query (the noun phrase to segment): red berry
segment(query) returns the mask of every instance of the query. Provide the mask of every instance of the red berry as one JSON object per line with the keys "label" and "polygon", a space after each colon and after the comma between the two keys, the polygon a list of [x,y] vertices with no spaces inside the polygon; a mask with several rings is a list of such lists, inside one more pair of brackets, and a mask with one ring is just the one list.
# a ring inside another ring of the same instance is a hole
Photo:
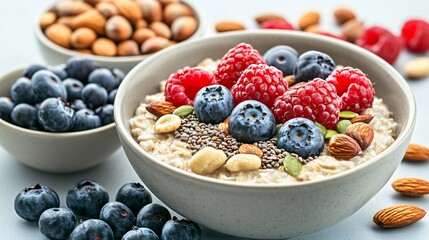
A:
{"label": "red berry", "polygon": [[217,83],[213,74],[203,69],[197,68],[192,68],[186,67],[170,75],[166,83],[165,88],[165,95],[166,101],[172,102],[176,106],[189,105],[193,105],[193,100],[198,91],[202,88]]}
{"label": "red berry", "polygon": [[264,60],[260,53],[249,44],[245,43],[240,43],[232,48],[223,56],[218,65],[216,70],[214,71],[214,75],[217,79],[218,83],[230,88],[236,83],[241,74],[249,65],[254,64],[265,64]]}
{"label": "red berry", "polygon": [[291,30],[295,30],[295,28],[288,22],[284,20],[269,20],[262,22],[259,27],[262,29],[274,29]]}
{"label": "red berry", "polygon": [[288,83],[283,78],[283,74],[281,71],[274,67],[269,66],[265,64],[253,64],[244,70],[236,84],[235,83],[231,89],[232,94],[234,98],[234,103],[237,104],[243,101],[248,100],[256,100],[263,103],[270,108],[276,97],[282,95],[288,88]]}
{"label": "red berry", "polygon": [[339,116],[341,101],[337,94],[335,87],[331,84],[320,78],[317,78],[301,86],[287,91],[283,95],[276,98],[271,108],[272,111],[278,123],[283,123],[293,118],[299,117],[303,117],[319,123],[330,129],[334,128],[339,120]]}
{"label": "red berry", "polygon": [[371,108],[374,99],[375,91],[371,82],[361,70],[354,68],[350,67],[346,67],[342,69],[338,69],[331,74],[326,80],[329,83],[335,86],[337,93],[341,98],[342,102],[341,110],[347,110],[355,112],[360,113],[367,108]]}
{"label": "red berry", "polygon": [[388,30],[384,28],[378,26],[374,26],[365,30],[359,37],[356,41],[357,45],[370,51],[382,58],[389,63],[393,64],[399,55],[402,47],[401,41]]}
{"label": "red berry", "polygon": [[405,41],[407,49],[412,52],[419,53],[423,53],[429,50],[429,23],[423,20],[416,19],[413,19],[406,21],[402,28],[401,35]]}

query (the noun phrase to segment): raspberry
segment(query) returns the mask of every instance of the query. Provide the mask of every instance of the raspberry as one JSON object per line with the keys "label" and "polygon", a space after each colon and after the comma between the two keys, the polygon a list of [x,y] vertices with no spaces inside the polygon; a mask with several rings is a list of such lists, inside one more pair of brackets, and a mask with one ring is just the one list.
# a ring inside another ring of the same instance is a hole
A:
{"label": "raspberry", "polygon": [[412,52],[419,53],[423,53],[429,50],[429,23],[423,20],[417,19],[413,19],[406,21],[402,28],[401,35],[405,41],[407,49]]}
{"label": "raspberry", "polygon": [[253,64],[244,70],[236,84],[233,85],[231,89],[235,104],[237,104],[246,100],[255,100],[261,102],[269,107],[271,106],[277,96],[283,95],[283,94],[288,88],[288,83],[283,78],[283,73],[275,67],[269,66],[265,64]]}
{"label": "raspberry", "polygon": [[302,86],[293,89],[286,92],[282,95],[276,98],[271,108],[272,111],[278,123],[283,123],[293,118],[299,117],[303,117],[321,124],[327,128],[330,129],[334,128],[339,119],[341,100],[338,96],[335,87],[331,84],[322,79],[318,78],[309,82]]}
{"label": "raspberry", "polygon": [[262,22],[259,27],[262,29],[274,29],[291,30],[295,30],[295,29],[289,22],[282,20],[269,20]]}
{"label": "raspberry", "polygon": [[357,45],[370,51],[382,58],[389,63],[393,64],[399,55],[402,47],[401,41],[388,30],[384,28],[378,26],[374,26],[365,30],[359,37],[356,41]]}
{"label": "raspberry", "polygon": [[342,105],[341,110],[347,110],[352,111],[357,113],[361,113],[365,109],[371,107],[374,99],[375,91],[370,80],[366,76],[361,70],[350,67],[346,67],[342,69],[337,69],[325,80],[335,86],[338,94],[342,101]]}
{"label": "raspberry", "polygon": [[202,88],[217,83],[213,74],[203,69],[197,68],[192,68],[186,67],[170,75],[170,76],[166,83],[165,88],[165,95],[166,101],[172,102],[177,107],[184,105],[193,105],[193,100],[198,91]]}
{"label": "raspberry", "polygon": [[260,53],[249,44],[244,43],[240,43],[228,51],[222,58],[217,68],[214,72],[214,75],[219,83],[220,84],[225,86],[231,88],[233,85],[239,78],[241,74],[249,65],[254,64],[265,64],[264,60]]}

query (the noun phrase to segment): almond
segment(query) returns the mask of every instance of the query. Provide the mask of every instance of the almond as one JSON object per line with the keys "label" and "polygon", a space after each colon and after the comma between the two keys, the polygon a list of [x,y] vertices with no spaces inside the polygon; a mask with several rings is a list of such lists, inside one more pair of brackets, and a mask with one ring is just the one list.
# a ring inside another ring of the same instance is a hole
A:
{"label": "almond", "polygon": [[163,7],[167,6],[169,4],[174,3],[178,3],[182,0],[159,0],[159,1]]}
{"label": "almond", "polygon": [[134,33],[132,38],[136,43],[140,45],[148,39],[152,37],[155,37],[156,35],[152,30],[145,28],[140,28],[142,29],[137,29]]}
{"label": "almond", "polygon": [[215,30],[218,32],[225,32],[232,31],[245,30],[246,28],[243,24],[239,22],[226,20],[224,20],[217,22],[215,25]]}
{"label": "almond", "polygon": [[263,151],[258,147],[252,144],[243,144],[238,148],[239,153],[244,154],[252,154],[258,156],[260,158],[262,158],[263,155]]}
{"label": "almond", "polygon": [[85,49],[90,48],[93,43],[97,38],[97,35],[94,30],[93,30],[89,28],[77,28],[71,35],[71,44],[73,48],[80,49]]}
{"label": "almond", "polygon": [[289,75],[285,77],[284,76],[284,80],[288,82],[288,86],[290,87],[294,85],[296,82],[294,76],[295,75]]}
{"label": "almond", "polygon": [[105,25],[105,30],[107,37],[115,41],[122,41],[128,39],[132,36],[133,30],[131,25],[129,21],[125,18],[121,16],[117,15],[112,17],[108,19]]}
{"label": "almond", "polygon": [[95,7],[97,10],[107,18],[109,18],[113,16],[115,16],[119,14],[119,11],[115,5],[111,3],[107,2],[99,2]]}
{"label": "almond", "polygon": [[94,54],[102,56],[115,56],[117,53],[117,47],[115,43],[111,40],[107,38],[99,38],[93,43],[92,48],[92,50]]}
{"label": "almond", "polygon": [[356,40],[362,33],[364,29],[364,22],[356,19],[352,19],[343,24],[341,28],[342,35],[348,40],[346,41],[353,42],[353,44]]}
{"label": "almond", "polygon": [[174,43],[165,38],[160,37],[156,36],[148,39],[142,44],[141,48],[141,52],[146,54],[147,53],[151,53],[159,51],[165,48],[174,44]]}
{"label": "almond", "polygon": [[72,31],[70,28],[63,24],[57,23],[55,23],[47,28],[45,31],[45,35],[46,35],[48,39],[64,48],[69,48],[71,47],[70,42]]}
{"label": "almond", "polygon": [[354,118],[350,119],[351,123],[354,124],[352,123],[363,122],[369,124],[372,120],[374,116],[371,114],[364,114],[360,115]]}
{"label": "almond", "polygon": [[429,149],[426,147],[418,144],[412,143],[409,144],[404,157],[404,160],[411,161],[424,161],[429,160]]}
{"label": "almond", "polygon": [[222,132],[222,131],[227,135],[229,135],[229,128],[228,123],[223,122],[218,125],[218,130]]}
{"label": "almond", "polygon": [[374,136],[374,131],[372,127],[369,124],[361,122],[356,123],[352,124],[346,128],[345,134],[353,138],[360,146],[362,150],[364,150],[372,143]]}
{"label": "almond", "polygon": [[334,157],[340,159],[348,159],[352,158],[357,155],[361,152],[361,149],[359,145],[354,139],[347,135],[343,134],[334,134],[336,135],[332,136],[328,144],[328,152]]}
{"label": "almond", "polygon": [[403,69],[404,74],[409,78],[413,79],[417,79],[424,78],[429,75],[429,57],[417,57],[419,58],[415,58],[410,61],[406,63]]}
{"label": "almond", "polygon": [[152,22],[149,26],[150,29],[158,36],[168,39],[170,39],[172,34],[170,29],[169,26],[162,22]]}
{"label": "almond", "polygon": [[426,181],[422,179],[416,178],[401,178],[396,180],[392,183],[392,187],[398,192],[406,196],[419,197],[429,193],[429,182]]}
{"label": "almond", "polygon": [[133,26],[135,30],[139,29],[143,29],[148,27],[148,22],[147,24],[146,20],[142,19],[140,19],[138,20],[134,22],[133,21]]}
{"label": "almond", "polygon": [[139,6],[135,1],[129,0],[116,0],[116,6],[121,14],[130,21],[132,22],[137,21],[137,20],[142,18],[142,14],[141,10]]}
{"label": "almond", "polygon": [[67,16],[63,16],[58,18],[56,23],[64,24],[65,25],[72,29],[75,29],[73,25],[73,23],[74,17]]}
{"label": "almond", "polygon": [[146,107],[146,110],[151,113],[158,117],[168,114],[172,114],[176,108],[173,103],[165,101],[157,101],[149,103]]}
{"label": "almond", "polygon": [[163,12],[163,18],[165,23],[169,25],[171,25],[176,18],[184,16],[191,16],[193,15],[192,11],[187,5],[180,3],[171,3],[167,5],[166,5]]}
{"label": "almond", "polygon": [[407,204],[400,204],[402,205],[397,205],[387,208],[381,210],[376,213],[373,217],[373,221],[378,225],[383,228],[397,228],[406,226],[414,223],[418,221],[424,217],[426,213],[425,210],[413,205]]}
{"label": "almond", "polygon": [[176,19],[171,25],[172,37],[174,40],[179,42],[187,39],[193,34],[194,34],[197,29],[198,25],[197,21],[194,17],[188,16],[184,16]]}
{"label": "almond", "polygon": [[135,41],[131,40],[125,40],[127,41],[120,42],[117,47],[117,55],[120,56],[132,56],[139,55],[140,53],[138,44]]}
{"label": "almond", "polygon": [[100,34],[104,34],[105,31],[106,19],[101,13],[94,9],[93,9],[79,15],[72,19],[72,24],[74,29],[85,27],[93,29],[96,33]]}
{"label": "almond", "polygon": [[343,24],[348,21],[352,19],[355,19],[356,17],[355,13],[351,10],[347,8],[342,8],[344,7],[335,9],[333,14],[335,19],[338,24]]}
{"label": "almond", "polygon": [[163,16],[163,12],[161,3],[159,1],[155,0],[139,0],[138,2],[139,4],[144,17],[147,21],[152,22],[162,21]]}
{"label": "almond", "polygon": [[319,32],[323,31],[319,25],[318,24],[315,24],[311,25],[307,27],[303,30],[305,30],[305,32],[316,33],[321,33]]}
{"label": "almond", "polygon": [[93,8],[92,7],[92,6],[82,1],[64,0],[56,3],[55,8],[58,15],[59,16],[75,16],[85,12]]}
{"label": "almond", "polygon": [[42,29],[44,29],[53,24],[56,22],[57,16],[55,13],[51,12],[45,12],[41,17],[39,21],[39,24]]}
{"label": "almond", "polygon": [[266,13],[259,15],[255,17],[256,22],[259,24],[260,24],[266,21],[271,20],[286,21],[284,17],[282,15],[275,13]]}
{"label": "almond", "polygon": [[311,11],[304,13],[300,18],[298,24],[299,28],[302,30],[306,29],[309,26],[314,25],[319,23],[320,19],[320,13],[315,11]]}

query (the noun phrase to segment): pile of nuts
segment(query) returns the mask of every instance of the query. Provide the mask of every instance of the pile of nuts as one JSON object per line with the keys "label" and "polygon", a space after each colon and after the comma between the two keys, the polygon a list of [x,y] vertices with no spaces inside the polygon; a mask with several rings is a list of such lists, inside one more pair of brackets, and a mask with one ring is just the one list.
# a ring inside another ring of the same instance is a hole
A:
{"label": "pile of nuts", "polygon": [[68,0],[59,0],[52,9],[42,15],[39,24],[47,38],[59,46],[83,53],[104,56],[131,56],[152,53],[187,39],[193,35],[197,29],[199,24],[190,6],[178,0],[86,0],[82,1]]}

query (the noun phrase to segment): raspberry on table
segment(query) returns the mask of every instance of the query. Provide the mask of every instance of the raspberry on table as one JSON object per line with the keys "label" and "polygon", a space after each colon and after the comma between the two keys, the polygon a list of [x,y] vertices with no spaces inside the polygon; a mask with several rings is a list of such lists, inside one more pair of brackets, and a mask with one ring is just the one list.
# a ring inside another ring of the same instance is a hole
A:
{"label": "raspberry on table", "polygon": [[215,84],[216,82],[214,75],[206,70],[199,68],[194,68],[186,67],[177,71],[170,76],[166,82],[165,89],[165,95],[166,101],[172,102],[177,107],[184,105],[193,105],[193,100],[198,91],[203,87]]}
{"label": "raspberry on table", "polygon": [[259,50],[254,49],[252,45],[245,43],[240,43],[232,48],[223,56],[214,72],[214,76],[215,76],[219,84],[223,85],[230,88],[236,83],[239,78],[241,74],[249,65],[254,64],[266,64],[262,56],[258,51]]}
{"label": "raspberry on table", "polygon": [[274,29],[291,30],[295,30],[295,29],[292,24],[287,21],[283,20],[268,20],[263,22],[258,26],[262,29]]}
{"label": "raspberry on table", "polygon": [[419,19],[411,19],[406,21],[403,26],[401,31],[401,35],[405,42],[407,49],[412,52],[419,53],[423,53],[429,50],[429,24],[427,21]]}
{"label": "raspberry on table", "polygon": [[320,78],[317,78],[304,85],[287,91],[282,95],[276,98],[271,108],[272,111],[278,123],[283,123],[293,118],[299,117],[303,117],[321,124],[327,128],[330,129],[334,128],[339,119],[339,115],[341,104],[341,100],[338,96],[335,87],[331,84]]}
{"label": "raspberry on table", "polygon": [[283,73],[275,67],[269,66],[265,64],[253,64],[247,68],[243,72],[237,82],[237,83],[232,86],[231,91],[234,98],[234,103],[237,104],[246,100],[255,100],[261,102],[267,106],[270,107],[273,103],[276,97],[283,95],[284,92],[288,90],[288,83],[283,78]]}
{"label": "raspberry on table", "polygon": [[346,110],[355,112],[360,113],[364,110],[371,107],[374,99],[375,93],[372,83],[367,77],[360,69],[350,67],[346,67],[341,69],[338,69],[331,74],[326,80],[329,83],[335,86],[337,93],[340,97],[342,101],[342,105],[341,110]]}
{"label": "raspberry on table", "polygon": [[377,26],[373,26],[365,30],[364,31],[355,42],[357,45],[372,52],[382,58],[389,63],[392,64],[395,62],[399,55],[402,48],[402,44],[398,37],[394,36],[390,31],[382,27]]}

